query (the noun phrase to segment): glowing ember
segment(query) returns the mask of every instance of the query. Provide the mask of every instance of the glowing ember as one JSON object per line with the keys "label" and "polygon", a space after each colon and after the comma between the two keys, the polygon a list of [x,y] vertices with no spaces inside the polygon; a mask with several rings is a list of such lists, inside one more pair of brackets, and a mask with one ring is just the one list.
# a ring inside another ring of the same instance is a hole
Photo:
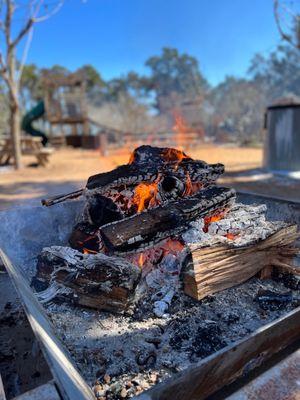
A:
{"label": "glowing ember", "polygon": [[98,254],[98,252],[90,249],[84,248],[82,250],[84,255],[85,254]]}
{"label": "glowing ember", "polygon": [[179,240],[173,239],[168,239],[163,243],[161,243],[149,249],[144,250],[142,253],[136,254],[131,254],[126,256],[126,259],[136,265],[143,269],[143,274],[147,274],[151,270],[156,267],[167,254],[171,254],[176,257],[180,255],[185,246]]}
{"label": "glowing ember", "polygon": [[209,225],[213,222],[215,222],[219,221],[224,217],[225,213],[225,211],[221,212],[219,214],[204,218],[204,226],[203,230],[206,234],[207,233]]}
{"label": "glowing ember", "polygon": [[152,182],[154,183],[141,183],[137,185],[134,191],[133,202],[137,207],[137,211],[138,213],[149,207],[154,206],[157,204],[156,196],[158,192],[158,186],[157,182]]}
{"label": "glowing ember", "polygon": [[237,235],[236,235],[232,233],[227,233],[226,236],[227,239],[230,240],[235,240],[235,239]]}
{"label": "glowing ember", "polygon": [[183,250],[184,246],[179,240],[172,239],[168,239],[162,247],[165,253],[166,254],[170,253],[175,255]]}

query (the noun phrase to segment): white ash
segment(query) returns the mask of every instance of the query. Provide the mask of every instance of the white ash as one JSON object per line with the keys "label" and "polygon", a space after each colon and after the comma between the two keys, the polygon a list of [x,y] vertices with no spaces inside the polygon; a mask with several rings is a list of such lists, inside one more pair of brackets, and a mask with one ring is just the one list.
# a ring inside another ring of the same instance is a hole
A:
{"label": "white ash", "polygon": [[160,264],[151,270],[145,277],[148,290],[154,293],[151,298],[153,302],[153,311],[156,316],[166,318],[168,317],[168,309],[176,292],[178,292],[181,286],[181,281],[179,278],[181,272],[182,262],[180,255],[176,257],[175,255],[170,253],[165,255]]}
{"label": "white ash", "polygon": [[254,241],[264,240],[279,229],[287,224],[280,221],[267,221],[265,214],[267,210],[267,205],[248,205],[236,203],[224,217],[218,221],[212,222],[209,225],[205,233],[203,229],[205,224],[203,219],[199,219],[191,223],[188,230],[182,234],[182,238],[186,244],[202,242],[203,247],[209,245],[219,242],[228,243],[232,246],[242,246],[250,243]]}
{"label": "white ash", "polygon": [[[241,339],[255,330],[281,316],[293,308],[292,304],[285,305],[284,309],[262,310],[254,299],[260,289],[269,290],[284,294],[289,290],[282,283],[271,280],[263,281],[254,278],[245,283],[211,296],[199,302],[192,299],[180,292],[175,295],[167,317],[163,319],[153,316],[151,301],[144,298],[132,316],[123,316],[76,307],[66,304],[47,304],[46,309],[56,328],[58,335],[68,348],[84,378],[92,387],[95,383],[100,395],[108,400],[121,398],[121,390],[125,398],[129,398],[147,389],[151,386],[171,376],[226,345]],[[292,290],[293,295],[299,296],[299,291]]]}

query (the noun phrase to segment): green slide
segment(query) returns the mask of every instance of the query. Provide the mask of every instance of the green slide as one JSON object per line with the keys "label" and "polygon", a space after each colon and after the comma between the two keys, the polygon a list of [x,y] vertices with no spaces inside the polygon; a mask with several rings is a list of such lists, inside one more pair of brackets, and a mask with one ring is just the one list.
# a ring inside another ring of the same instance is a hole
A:
{"label": "green slide", "polygon": [[41,137],[42,139],[42,143],[44,146],[47,144],[48,140],[47,136],[42,132],[34,128],[32,124],[36,120],[40,118],[44,115],[45,111],[44,101],[39,101],[36,106],[29,111],[29,112],[25,114],[22,120],[21,127],[25,132],[33,136]]}

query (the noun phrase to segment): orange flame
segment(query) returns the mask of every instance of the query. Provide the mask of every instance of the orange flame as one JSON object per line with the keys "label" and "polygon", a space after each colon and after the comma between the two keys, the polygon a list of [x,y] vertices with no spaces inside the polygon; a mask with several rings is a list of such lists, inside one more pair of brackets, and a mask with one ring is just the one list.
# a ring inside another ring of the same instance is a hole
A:
{"label": "orange flame", "polygon": [[181,150],[176,149],[172,148],[168,148],[163,154],[163,157],[166,162],[176,162],[178,167],[178,164],[184,159],[189,158],[191,158],[187,155]]}
{"label": "orange flame", "polygon": [[128,163],[129,165],[133,163],[135,159],[134,153],[132,150]]}
{"label": "orange flame", "polygon": [[189,127],[187,123],[183,117],[182,117],[178,111],[174,111],[173,114],[175,122],[174,127],[173,125],[173,130],[176,134],[177,147],[180,148],[182,148],[183,142],[184,144],[186,138],[186,134],[189,130]]}
{"label": "orange flame", "polygon": [[134,192],[133,201],[134,204],[137,205],[137,211],[138,213],[142,211],[148,207],[149,205],[154,207],[156,199],[156,196],[158,192],[158,186],[156,182],[152,182],[154,183],[141,183],[137,185]]}
{"label": "orange flame", "polygon": [[138,264],[140,268],[142,268],[144,263],[145,258],[143,253],[141,253],[138,260]]}

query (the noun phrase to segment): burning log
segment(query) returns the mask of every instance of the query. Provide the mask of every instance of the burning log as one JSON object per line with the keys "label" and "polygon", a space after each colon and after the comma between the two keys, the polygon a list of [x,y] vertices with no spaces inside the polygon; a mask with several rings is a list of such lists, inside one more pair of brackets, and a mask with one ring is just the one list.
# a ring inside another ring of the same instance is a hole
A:
{"label": "burning log", "polygon": [[121,312],[127,309],[134,299],[135,289],[140,279],[140,269],[122,258],[114,257],[108,257],[103,254],[83,254],[78,251],[67,247],[54,246],[44,249],[38,258],[36,278],[33,281],[33,285],[36,289],[41,283],[49,287],[38,294],[39,300],[46,302],[58,296],[60,296],[74,303],[92,308],[117,312]]}
{"label": "burning log", "polygon": [[296,224],[291,226],[279,227],[277,231],[265,239],[249,243],[240,247],[227,244],[215,244],[210,246],[202,247],[201,243],[188,245],[189,252],[183,274],[184,292],[195,299],[200,300],[207,296],[242,283],[249,279],[266,268],[272,267],[276,267],[287,272],[300,273],[292,264],[292,259],[300,251],[293,244],[299,236]]}
{"label": "burning log", "polygon": [[173,237],[181,233],[186,229],[189,222],[195,219],[212,215],[217,211],[221,211],[228,207],[235,198],[235,190],[223,187],[214,187],[202,191],[192,197],[170,202],[166,205],[157,207],[113,223],[108,224],[100,228],[100,234],[103,241],[109,251],[116,254],[143,250],[169,237]]}
{"label": "burning log", "polygon": [[47,199],[42,199],[42,204],[46,206],[50,206],[66,200],[76,198],[88,191],[95,191],[100,194],[105,195],[112,189],[122,187],[135,186],[143,182],[151,183],[157,181],[161,175],[172,175],[178,180],[185,182],[187,175],[191,181],[201,182],[204,188],[214,183],[219,176],[224,172],[224,164],[208,164],[203,161],[193,160],[181,151],[170,148],[161,148],[149,146],[140,146],[134,151],[128,164],[120,166],[114,170],[92,176],[88,180],[85,189],[81,189],[71,193],[57,196]]}

